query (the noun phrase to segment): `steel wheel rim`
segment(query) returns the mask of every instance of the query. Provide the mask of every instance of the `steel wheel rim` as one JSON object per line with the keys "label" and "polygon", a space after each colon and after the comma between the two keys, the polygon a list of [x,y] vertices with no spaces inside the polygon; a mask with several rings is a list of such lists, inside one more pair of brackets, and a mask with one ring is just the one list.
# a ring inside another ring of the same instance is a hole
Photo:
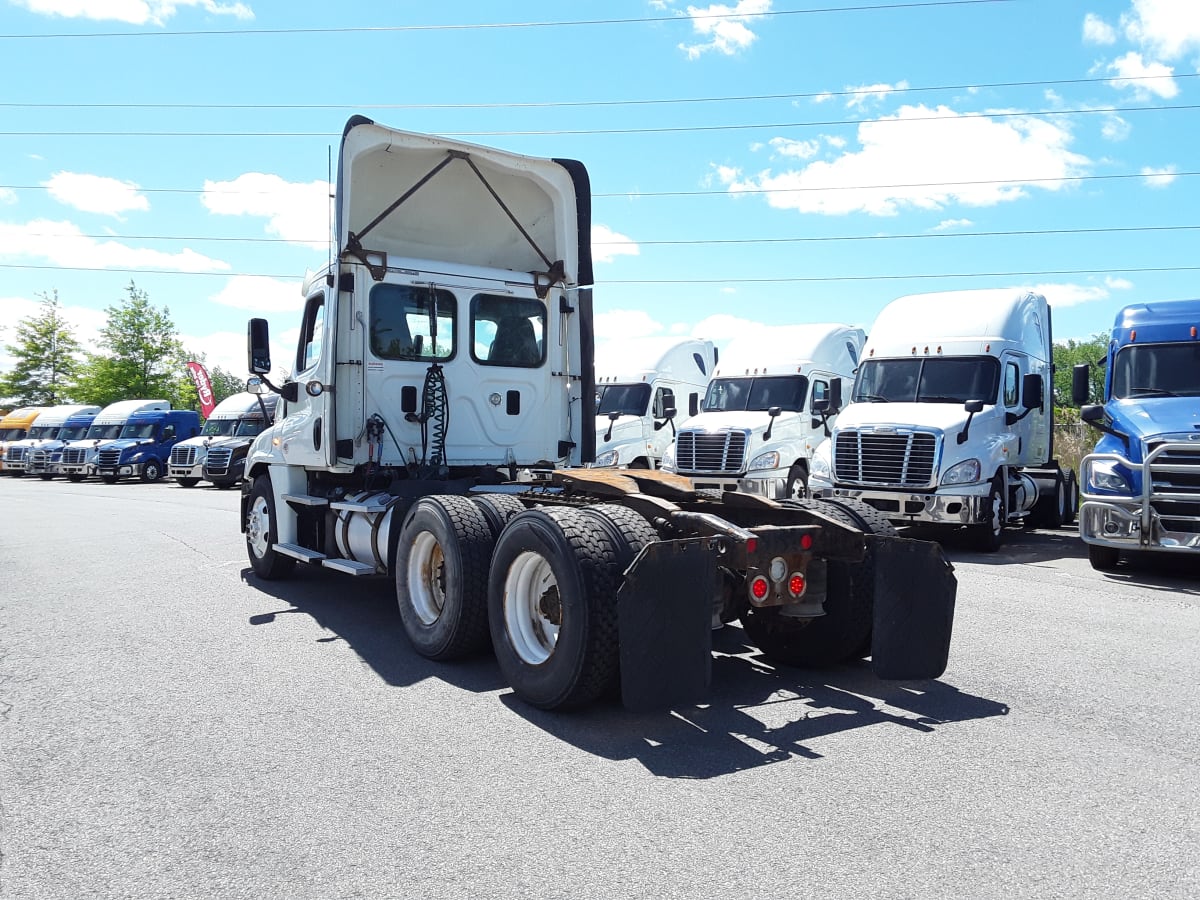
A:
{"label": "steel wheel rim", "polygon": [[997,493],[992,494],[991,513],[989,525],[993,534],[997,536],[1001,533],[1003,527],[1002,518],[1002,504],[1000,495]]}
{"label": "steel wheel rim", "polygon": [[247,528],[247,542],[253,555],[261,560],[269,548],[269,529],[270,513],[266,497],[260,496],[255,498],[248,515]]}
{"label": "steel wheel rim", "polygon": [[427,531],[419,533],[414,541],[408,561],[406,580],[408,594],[412,607],[422,624],[428,626],[434,624],[441,616],[445,606],[446,595],[445,586],[445,558],[441,547],[434,535]]}
{"label": "steel wheel rim", "polygon": [[527,551],[520,554],[509,567],[504,584],[504,619],[505,629],[514,650],[521,660],[530,665],[538,665],[545,662],[554,652],[561,627],[561,598],[558,602],[559,622],[555,623],[546,613],[542,600],[554,591],[557,596],[558,586],[550,563],[537,552]]}

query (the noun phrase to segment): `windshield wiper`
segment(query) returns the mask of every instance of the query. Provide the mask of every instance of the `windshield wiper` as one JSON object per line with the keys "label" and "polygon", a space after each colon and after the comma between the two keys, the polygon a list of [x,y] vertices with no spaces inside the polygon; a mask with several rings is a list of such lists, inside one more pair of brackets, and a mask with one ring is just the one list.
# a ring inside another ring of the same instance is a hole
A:
{"label": "windshield wiper", "polygon": [[960,398],[943,395],[918,395],[915,402],[946,402],[959,403],[966,402]]}
{"label": "windshield wiper", "polygon": [[1160,388],[1144,387],[1135,387],[1130,389],[1132,394],[1176,397],[1180,395],[1172,391]]}
{"label": "windshield wiper", "polygon": [[871,402],[891,402],[888,398],[881,395],[871,394],[863,394],[855,399]]}

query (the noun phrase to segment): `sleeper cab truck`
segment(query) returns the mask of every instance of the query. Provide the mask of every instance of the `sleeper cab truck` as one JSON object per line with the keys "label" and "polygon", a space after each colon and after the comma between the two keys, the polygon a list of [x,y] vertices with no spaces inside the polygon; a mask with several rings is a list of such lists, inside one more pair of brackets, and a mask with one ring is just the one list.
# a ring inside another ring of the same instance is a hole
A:
{"label": "sleeper cab truck", "polygon": [[663,463],[663,469],[687,477],[696,489],[745,492],[772,499],[806,498],[812,454],[824,438],[840,403],[842,384],[851,382],[866,336],[861,328],[832,323],[781,326],[730,341],[716,366],[698,415],[681,428]]}
{"label": "sleeper cab truck", "polygon": [[255,437],[272,423],[278,399],[276,395],[252,395],[257,402],[240,416],[232,434],[212,441],[203,462],[203,478],[219,489],[229,489],[243,482],[247,455]]}
{"label": "sleeper cab truck", "polygon": [[1178,301],[1145,303],[1128,306],[1117,313],[1106,354],[1103,405],[1089,405],[1089,365],[1077,365],[1072,373],[1072,400],[1081,407],[1081,419],[1101,433],[1094,449],[1080,465],[1081,501],[1078,532],[1088,548],[1091,566],[1106,572],[1117,567],[1122,551],[1200,554],[1200,299]]}
{"label": "sleeper cab truck", "polygon": [[78,438],[84,434],[101,407],[93,405],[65,404],[46,409],[37,419],[25,439],[9,445],[5,452],[5,465],[13,470],[13,474],[37,474],[47,481],[56,474],[56,466],[61,463],[61,454],[67,440]]}
{"label": "sleeper cab truck", "polygon": [[909,296],[890,302],[873,323],[849,403],[841,412],[830,440],[823,443],[814,461],[811,485],[821,496],[854,498],[869,504],[898,525],[917,524],[968,529],[976,548],[987,553],[999,549],[1005,525],[1024,523],[1060,527],[1075,516],[1075,474],[1062,469],[1054,456],[1053,431],[1051,308],[1043,296],[1025,290],[962,290]]}
{"label": "sleeper cab truck", "polygon": [[9,445],[24,439],[38,417],[48,407],[18,407],[0,418],[0,474],[24,474],[22,469],[20,473],[5,465],[7,453]]}
{"label": "sleeper cab truck", "polygon": [[571,160],[543,159],[387,128],[357,116],[346,125],[338,155],[333,263],[306,280],[299,337],[287,380],[273,385],[267,322],[255,318],[248,327],[249,389],[280,396],[277,420],[253,441],[246,464],[240,517],[250,565],[257,579],[286,578],[299,562],[355,576],[394,578],[402,630],[417,653],[443,661],[493,648],[502,674],[520,699],[546,710],[581,706],[617,690],[631,709],[661,708],[706,695],[712,669],[712,618],[741,619],[749,637],[773,660],[824,666],[870,654],[881,677],[934,678],[945,669],[953,614],[955,579],[937,543],[897,540],[873,510],[853,502],[782,505],[756,496],[731,505],[697,493],[682,479],[654,470],[592,468],[595,438],[589,190],[585,167]]}
{"label": "sleeper cab truck", "polygon": [[273,404],[276,397],[269,395],[265,398],[246,392],[241,392],[230,396],[219,402],[204,422],[200,435],[182,440],[173,447],[169,458],[167,475],[183,487],[192,488],[204,478],[204,464],[211,446],[253,426],[242,427],[243,420],[252,420],[258,428],[252,434],[257,434],[262,428],[262,407],[264,400]]}
{"label": "sleeper cab truck", "polygon": [[197,436],[200,431],[200,418],[198,413],[192,410],[165,409],[136,412],[129,416],[117,439],[102,444],[96,452],[95,471],[97,476],[107,483],[114,483],[123,477],[136,477],[145,482],[155,482],[164,475],[173,446],[181,440]]}
{"label": "sleeper cab truck", "polygon": [[105,407],[96,415],[83,438],[69,442],[63,449],[60,470],[68,480],[78,482],[96,474],[96,457],[100,446],[119,437],[130,416],[137,412],[170,409],[170,402],[166,400],[143,400],[135,399],[114,402]]}
{"label": "sleeper cab truck", "polygon": [[596,349],[596,450],[595,467],[659,468],[663,454],[675,438],[677,428],[696,414],[716,364],[717,352],[713,342],[694,338],[635,338],[611,341]]}

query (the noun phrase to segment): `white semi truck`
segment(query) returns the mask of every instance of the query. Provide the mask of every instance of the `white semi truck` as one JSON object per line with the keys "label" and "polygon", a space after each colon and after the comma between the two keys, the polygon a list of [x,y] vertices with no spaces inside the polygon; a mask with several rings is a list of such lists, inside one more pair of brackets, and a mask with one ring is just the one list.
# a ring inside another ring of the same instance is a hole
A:
{"label": "white semi truck", "polygon": [[652,337],[611,341],[596,350],[596,467],[658,468],[664,453],[674,440],[678,427],[698,413],[700,403],[716,365],[717,351],[712,341],[692,338],[665,338]]}
{"label": "white semi truck", "polygon": [[36,453],[38,457],[37,474],[44,474],[43,462],[56,451],[60,451],[65,444],[60,438],[61,432],[73,416],[99,413],[100,407],[86,404],[61,404],[44,409],[37,417],[25,438],[9,443],[5,449],[3,460],[5,471],[19,477],[30,471],[31,457]]}
{"label": "white semi truck", "polygon": [[171,404],[166,400],[141,400],[135,399],[115,402],[104,407],[96,416],[83,439],[72,441],[63,448],[60,466],[61,472],[71,481],[81,481],[96,473],[97,452],[101,444],[118,439],[131,416],[135,413],[157,410],[170,410]]}
{"label": "white semi truck", "polygon": [[273,386],[267,323],[253,318],[248,330],[250,389],[281,395],[275,423],[256,438],[246,461],[241,520],[251,567],[257,579],[282,579],[300,562],[355,576],[393,577],[403,630],[414,650],[431,659],[452,659],[493,647],[501,673],[526,702],[548,710],[579,706],[617,689],[631,708],[657,708],[704,696],[710,679],[712,615],[741,618],[747,634],[770,658],[797,665],[827,665],[869,654],[881,677],[933,678],[946,667],[955,592],[953,573],[936,543],[898,540],[873,509],[853,502],[777,502],[753,496],[729,503],[695,492],[683,479],[652,470],[588,468],[595,451],[589,183],[585,167],[572,160],[535,158],[385,127],[355,116],[343,132],[338,162],[333,263],[304,283],[304,308],[289,380]]}
{"label": "white semi truck", "polygon": [[259,395],[241,391],[224,399],[216,406],[206,420],[199,436],[180,441],[172,449],[168,464],[168,476],[176,481],[181,487],[190,488],[195,486],[204,478],[204,467],[209,450],[212,445],[239,434],[239,428],[249,436],[258,434],[264,425],[263,398]]}
{"label": "white semi truck", "polygon": [[885,306],[872,326],[849,404],[842,410],[830,440],[823,444],[814,460],[809,486],[821,496],[861,500],[899,524],[919,524],[970,529],[978,548],[989,553],[1000,546],[1005,525],[1023,523],[1058,527],[1073,520],[1077,490],[1074,472],[1062,470],[1053,453],[1052,343],[1051,308],[1043,295],[1023,290],[971,290],[904,296]]}
{"label": "white semi truck", "polygon": [[733,340],[723,352],[699,412],[680,432],[664,460],[663,469],[686,476],[697,489],[746,492],[773,499],[806,497],[810,461],[817,446],[826,438],[839,406],[843,382],[850,384],[866,337],[862,329],[842,324],[807,324],[776,327]]}

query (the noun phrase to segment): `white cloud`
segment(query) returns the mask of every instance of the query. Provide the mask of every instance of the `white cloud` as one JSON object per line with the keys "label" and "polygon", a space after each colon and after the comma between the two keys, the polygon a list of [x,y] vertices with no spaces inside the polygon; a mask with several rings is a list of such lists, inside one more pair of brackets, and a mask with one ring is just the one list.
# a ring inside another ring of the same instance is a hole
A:
{"label": "white cloud", "polygon": [[1144,183],[1152,188],[1163,188],[1175,181],[1179,169],[1174,165],[1170,165],[1163,167],[1142,167],[1141,174],[1146,177]]}
{"label": "white cloud", "polygon": [[1178,96],[1179,88],[1173,76],[1173,69],[1161,63],[1154,62],[1146,63],[1139,52],[1131,51],[1107,65],[1107,71],[1115,72],[1118,76],[1109,82],[1115,88],[1132,90],[1135,96],[1141,99],[1147,99],[1152,95],[1165,99],[1170,99]]}
{"label": "white cloud", "polygon": [[118,21],[136,25],[152,24],[162,26],[182,8],[198,7],[208,14],[230,16],[240,20],[254,19],[254,14],[250,7],[240,2],[228,3],[219,3],[212,0],[11,0],[16,4],[36,14],[69,18],[79,18],[100,21]]}
{"label": "white cloud", "polygon": [[134,183],[96,175],[67,172],[58,172],[42,185],[48,188],[50,195],[61,203],[86,212],[96,213],[117,217],[122,213],[130,211],[147,211],[150,207],[148,200],[140,191],[140,187]]}
{"label": "white cloud", "polygon": [[592,253],[594,262],[612,262],[618,255],[625,255],[636,256],[640,255],[640,249],[637,243],[630,238],[614,231],[607,226],[600,224],[594,224],[592,228]]}
{"label": "white cloud", "polygon": [[1115,43],[1117,36],[1116,30],[1110,25],[1094,14],[1089,13],[1084,17],[1083,30],[1083,38],[1085,43],[1108,45]]}
{"label": "white cloud", "polygon": [[1028,289],[1043,294],[1053,308],[1062,308],[1099,300],[1109,299],[1114,291],[1132,290],[1133,284],[1126,279],[1109,277],[1101,284],[1055,284],[1051,283],[1029,286]]}
{"label": "white cloud", "polygon": [[[16,341],[16,327],[21,320],[38,316],[42,313],[41,298],[3,297],[0,301],[0,371],[8,369],[14,361],[7,354],[5,346]],[[107,324],[107,314],[102,310],[62,304],[60,297],[59,310],[71,328],[74,336],[84,351],[96,352],[99,348],[100,330]]]}
{"label": "white cloud", "polygon": [[1105,115],[1101,125],[1101,133],[1104,138],[1111,141],[1118,142],[1127,139],[1132,131],[1132,127],[1129,122],[1114,112]]}
{"label": "white cloud", "polygon": [[689,59],[696,59],[706,52],[714,51],[731,56],[746,49],[757,39],[757,35],[747,26],[748,17],[757,17],[771,10],[772,0],[739,0],[733,7],[723,4],[713,4],[707,7],[687,7],[687,15],[691,17],[694,32],[707,40],[696,44],[680,44],[679,48],[685,52]]}
{"label": "white cloud", "polygon": [[962,229],[971,227],[974,223],[970,219],[962,218],[950,219],[944,220],[934,227],[932,231],[939,232]]}
{"label": "white cloud", "polygon": [[820,141],[816,139],[810,140],[796,140],[779,137],[772,139],[769,143],[776,156],[804,159],[810,159],[817,155],[820,149]]}
{"label": "white cloud", "polygon": [[206,209],[217,215],[251,216],[267,218],[266,232],[280,237],[287,241],[318,249],[327,246],[330,217],[330,186],[328,182],[290,183],[275,175],[259,173],[246,173],[231,181],[220,182],[206,181],[201,200]]}
{"label": "white cloud", "polygon": [[846,153],[832,161],[817,161],[799,169],[776,173],[767,170],[744,179],[736,168],[714,169],[714,174],[733,194],[750,190],[766,192],[771,207],[832,216],[860,212],[881,216],[897,215],[904,208],[939,210],[952,205],[990,206],[1027,196],[1026,186],[1054,192],[1068,185],[1066,179],[1085,173],[1091,160],[1068,150],[1073,136],[1065,125],[1033,117],[1018,116],[1002,119],[962,115],[942,105],[933,110],[922,105],[902,107],[895,116],[861,124],[858,129],[859,151]]}
{"label": "white cloud", "polygon": [[24,224],[0,223],[0,258],[31,258],[44,260],[57,266],[108,269],[176,270],[191,273],[228,271],[232,268],[228,263],[199,254],[189,249],[170,253],[144,248],[131,247],[114,240],[100,241],[84,235],[76,225],[64,221],[34,220]]}
{"label": "white cloud", "polygon": [[628,338],[658,335],[663,333],[665,327],[643,310],[612,310],[596,313],[594,319],[594,330],[597,343]]}
{"label": "white cloud", "polygon": [[1122,15],[1121,24],[1127,38],[1147,51],[1156,59],[1178,60],[1200,49],[1200,5],[1193,0],[1133,0],[1131,11]]}
{"label": "white cloud", "polygon": [[816,95],[811,99],[814,104],[822,104],[831,101],[834,97],[833,92],[823,92]]}
{"label": "white cloud", "polygon": [[253,276],[239,275],[231,277],[223,288],[209,298],[211,302],[224,306],[251,311],[260,315],[270,313],[296,311],[303,308],[302,279],[282,280],[265,276]]}
{"label": "white cloud", "polygon": [[847,87],[846,90],[855,93],[847,99],[846,107],[850,109],[858,108],[862,109],[871,101],[877,101],[882,100],[892,93],[902,90],[906,90],[909,86],[908,81],[902,81],[894,85],[880,83],[855,87]]}

